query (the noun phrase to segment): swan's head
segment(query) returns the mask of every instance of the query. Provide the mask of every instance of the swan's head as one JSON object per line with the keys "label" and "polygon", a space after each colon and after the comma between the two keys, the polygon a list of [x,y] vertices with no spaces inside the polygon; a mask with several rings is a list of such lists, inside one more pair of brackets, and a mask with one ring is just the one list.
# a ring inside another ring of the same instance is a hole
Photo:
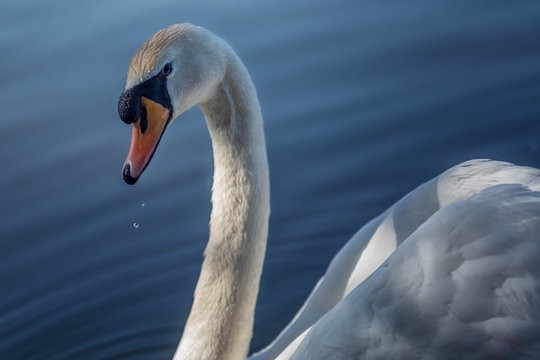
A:
{"label": "swan's head", "polygon": [[167,126],[179,115],[196,104],[207,100],[224,77],[225,69],[225,61],[220,50],[222,45],[219,39],[204,29],[190,24],[182,24],[171,26],[155,33],[139,48],[132,58],[128,72],[126,87],[119,99],[118,108],[120,119],[128,124],[132,124],[132,136],[131,145],[122,172],[124,180],[129,184],[134,184],[148,165]]}

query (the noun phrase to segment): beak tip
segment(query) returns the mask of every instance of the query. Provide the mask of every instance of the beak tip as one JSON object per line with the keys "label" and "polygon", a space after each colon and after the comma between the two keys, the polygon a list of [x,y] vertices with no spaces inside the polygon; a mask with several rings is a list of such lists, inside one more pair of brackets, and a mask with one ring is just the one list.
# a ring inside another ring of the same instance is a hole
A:
{"label": "beak tip", "polygon": [[138,178],[139,177],[132,177],[131,174],[131,170],[129,162],[128,164],[127,162],[124,166],[122,173],[123,178],[126,183],[130,185],[134,185],[137,182]]}

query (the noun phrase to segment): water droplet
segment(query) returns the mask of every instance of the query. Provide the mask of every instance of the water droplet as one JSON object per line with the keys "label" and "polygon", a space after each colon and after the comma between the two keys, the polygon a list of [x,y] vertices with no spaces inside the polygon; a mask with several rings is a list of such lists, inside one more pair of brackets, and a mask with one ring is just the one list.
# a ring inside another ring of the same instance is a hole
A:
{"label": "water droplet", "polygon": [[140,224],[136,222],[134,224],[133,222],[133,226],[135,229],[139,228]]}

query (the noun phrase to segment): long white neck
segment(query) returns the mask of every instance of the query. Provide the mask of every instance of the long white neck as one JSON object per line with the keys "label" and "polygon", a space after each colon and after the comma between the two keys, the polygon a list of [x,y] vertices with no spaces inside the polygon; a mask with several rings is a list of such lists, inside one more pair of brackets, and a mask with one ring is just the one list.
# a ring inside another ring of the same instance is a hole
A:
{"label": "long white neck", "polygon": [[252,334],[255,306],[266,246],[269,212],[269,177],[262,118],[255,88],[247,71],[237,56],[226,46],[226,71],[223,79],[209,100],[199,104],[204,113],[212,140],[214,160],[214,176],[209,240],[204,253],[205,257],[195,291],[193,304],[179,345],[173,359],[225,360],[246,358]]}

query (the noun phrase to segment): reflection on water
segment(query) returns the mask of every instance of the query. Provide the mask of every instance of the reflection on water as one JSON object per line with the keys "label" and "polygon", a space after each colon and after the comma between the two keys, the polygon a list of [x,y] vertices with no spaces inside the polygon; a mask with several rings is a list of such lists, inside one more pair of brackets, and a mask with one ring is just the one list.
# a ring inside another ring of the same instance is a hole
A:
{"label": "reflection on water", "polygon": [[129,145],[130,131],[118,118],[115,105],[123,87],[130,56],[151,33],[172,23],[189,21],[206,27],[225,38],[240,53],[257,86],[265,119],[272,188],[272,211],[268,249],[258,305],[252,349],[266,345],[292,317],[338,248],[363,224],[414,187],[452,165],[470,158],[488,157],[539,167],[540,123],[540,2],[510,4],[504,1],[455,1],[442,4],[423,0],[377,3],[339,1],[324,3],[275,1],[264,4],[241,1],[218,3],[165,1],[151,2],[104,1],[87,3],[63,1],[38,2],[29,0],[4,4],[0,14],[2,146],[0,245],[0,359],[166,359],[172,356],[188,313],[208,231],[212,166],[210,143],[199,109],[187,111],[167,132],[150,167],[135,188],[123,184],[119,173]]}

